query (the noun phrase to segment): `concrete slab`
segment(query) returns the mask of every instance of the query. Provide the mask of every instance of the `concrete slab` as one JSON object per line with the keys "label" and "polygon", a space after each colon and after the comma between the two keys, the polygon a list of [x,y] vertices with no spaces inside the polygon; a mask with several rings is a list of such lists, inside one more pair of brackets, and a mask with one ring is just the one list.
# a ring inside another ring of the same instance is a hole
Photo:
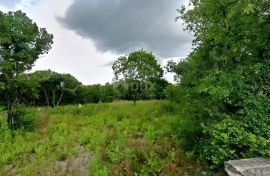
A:
{"label": "concrete slab", "polygon": [[270,176],[270,159],[262,158],[252,158],[254,159],[249,159],[237,160],[225,162],[225,169],[229,176]]}

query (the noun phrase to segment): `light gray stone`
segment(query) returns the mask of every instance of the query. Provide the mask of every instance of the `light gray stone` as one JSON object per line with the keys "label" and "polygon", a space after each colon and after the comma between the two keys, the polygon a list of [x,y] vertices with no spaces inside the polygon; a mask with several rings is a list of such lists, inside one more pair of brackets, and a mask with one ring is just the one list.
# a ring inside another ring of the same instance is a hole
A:
{"label": "light gray stone", "polygon": [[249,159],[237,160],[225,162],[225,169],[229,176],[270,176],[270,159],[262,158],[255,158],[253,159]]}

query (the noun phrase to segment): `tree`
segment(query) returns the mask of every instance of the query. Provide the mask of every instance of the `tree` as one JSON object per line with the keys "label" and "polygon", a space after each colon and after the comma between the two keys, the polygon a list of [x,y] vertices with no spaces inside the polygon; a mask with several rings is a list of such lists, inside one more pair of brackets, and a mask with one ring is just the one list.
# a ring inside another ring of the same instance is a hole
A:
{"label": "tree", "polygon": [[82,103],[95,103],[104,102],[108,103],[113,101],[115,98],[115,90],[112,84],[107,83],[104,85],[98,85],[100,84],[94,85],[84,86],[84,85],[79,87],[76,92],[77,92],[77,102]]}
{"label": "tree", "polygon": [[158,65],[157,61],[152,53],[147,52],[143,50],[139,50],[131,53],[127,56],[125,56],[119,57],[117,61],[113,64],[112,68],[114,71],[115,76],[115,80],[123,80],[129,84],[129,90],[132,96],[134,102],[135,104],[139,97],[143,95],[143,91],[144,92],[154,87],[154,82],[150,82],[157,79],[162,79],[163,75],[163,70],[159,64]]}
{"label": "tree", "polygon": [[[37,71],[29,75],[30,79],[31,80],[37,84],[40,91],[39,93],[38,104],[42,105],[47,104],[48,107],[55,107],[60,105],[60,103],[69,104],[73,104],[76,100],[76,93],[77,89],[81,86],[81,83],[75,78],[69,74],[62,74],[54,72],[50,70],[46,70],[48,71]],[[46,100],[46,103],[43,101]]]}
{"label": "tree", "polygon": [[[245,137],[244,134],[257,137],[263,143],[269,145],[270,129],[269,127],[270,98],[269,88],[270,84],[269,70],[270,66],[270,47],[269,43],[270,39],[270,10],[269,12],[270,1],[260,0],[244,1],[222,0],[193,0],[190,7],[184,7],[178,11],[181,13],[180,18],[186,23],[186,30],[192,31],[196,39],[193,42],[194,50],[187,58],[187,59],[176,64],[171,63],[169,67],[181,78],[178,87],[179,91],[177,91],[185,101],[182,106],[185,106],[186,115],[196,123],[196,134],[200,128],[199,135],[186,135],[189,141],[193,140],[193,146],[186,147],[189,150],[194,149],[214,167],[218,166],[226,160],[244,157],[246,156],[250,157],[269,156],[269,148],[265,149],[262,145],[252,145],[251,139]],[[190,128],[184,131],[191,132]],[[199,140],[202,145],[197,145]],[[190,136],[196,136],[191,139]],[[230,138],[227,134],[231,134]]]}
{"label": "tree", "polygon": [[42,55],[48,52],[51,48],[53,36],[47,32],[45,28],[39,28],[32,20],[28,18],[26,14],[21,11],[14,12],[10,12],[6,13],[0,12],[0,83],[1,93],[4,100],[8,115],[8,122],[10,127],[13,128],[14,120],[12,116],[12,113],[18,101],[18,79],[19,75],[26,71],[30,70],[37,59]]}
{"label": "tree", "polygon": [[101,85],[97,84],[98,85],[90,85],[86,86],[84,85],[80,86],[77,90],[77,99],[78,103],[86,104],[87,103],[99,103],[101,94],[100,93]]}

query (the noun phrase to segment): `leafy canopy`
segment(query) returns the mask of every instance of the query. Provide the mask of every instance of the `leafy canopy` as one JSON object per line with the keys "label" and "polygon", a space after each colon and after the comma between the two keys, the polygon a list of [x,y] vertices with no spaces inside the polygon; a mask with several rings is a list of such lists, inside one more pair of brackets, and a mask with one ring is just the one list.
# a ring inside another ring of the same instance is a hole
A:
{"label": "leafy canopy", "polygon": [[[211,164],[213,168],[219,166],[226,160],[247,157],[252,157],[269,156],[270,150],[265,150],[263,144],[259,147],[247,141],[241,145],[241,139],[248,139],[245,135],[259,138],[265,144],[269,144],[270,124],[269,118],[270,116],[270,79],[269,75],[270,61],[270,1],[264,0],[241,0],[237,1],[233,0],[191,0],[191,5],[186,7],[179,8],[180,17],[185,23],[185,28],[193,33],[195,38],[193,42],[194,50],[186,60],[175,63],[170,62],[168,69],[176,73],[179,78],[179,82],[178,91],[173,91],[181,94],[170,98],[182,97],[180,101],[185,107],[185,115],[194,121],[197,125],[204,124],[199,134],[193,139],[189,138],[188,140],[194,140],[193,145],[189,147],[189,150],[193,149]],[[221,136],[229,136],[229,140],[223,140]],[[199,140],[202,145],[197,145]],[[197,129],[192,133],[198,133]],[[223,144],[218,146],[222,140]],[[238,135],[230,135],[232,133]],[[230,130],[235,129],[235,132]]]}
{"label": "leafy canopy", "polygon": [[161,67],[157,62],[154,55],[143,50],[141,50],[129,54],[129,56],[123,56],[119,58],[118,59],[113,65],[112,67],[114,71],[116,80],[122,79],[127,80],[146,81],[155,78],[161,78],[163,75],[163,71]]}
{"label": "leafy canopy", "polygon": [[14,118],[17,114],[16,112],[12,112],[15,106],[18,102],[20,91],[18,90],[20,85],[20,75],[24,72],[30,70],[37,59],[42,55],[48,52],[51,48],[53,41],[53,36],[47,32],[45,28],[39,28],[26,14],[21,11],[12,12],[4,13],[0,11],[0,93],[1,97],[4,101],[6,108],[8,112],[8,122],[10,127],[14,127]]}
{"label": "leafy canopy", "polygon": [[147,52],[143,50],[139,50],[131,53],[127,56],[122,56],[113,64],[112,68],[114,71],[115,76],[115,80],[124,81],[128,85],[127,91],[130,96],[130,99],[133,99],[135,104],[138,98],[142,99],[148,96],[153,97],[157,94],[159,98],[163,95],[158,95],[157,91],[162,91],[167,84],[167,82],[162,79],[163,75],[163,70],[152,53]]}
{"label": "leafy canopy", "polygon": [[27,17],[26,14],[21,11],[14,12],[10,12],[6,13],[0,12],[0,66],[1,71],[0,74],[1,77],[6,77],[8,78],[25,71],[31,69],[35,61],[42,55],[48,52],[51,48],[53,36],[47,32],[45,28],[38,28],[37,24]]}

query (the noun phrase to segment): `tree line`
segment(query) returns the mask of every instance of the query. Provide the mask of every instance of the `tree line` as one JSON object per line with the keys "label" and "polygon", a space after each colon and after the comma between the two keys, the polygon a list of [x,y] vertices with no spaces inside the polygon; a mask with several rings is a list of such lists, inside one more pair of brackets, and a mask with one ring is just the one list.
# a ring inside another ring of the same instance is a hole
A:
{"label": "tree line", "polygon": [[[17,104],[21,104],[33,106],[45,106],[54,108],[60,105],[76,104],[99,103],[106,103],[111,102],[115,100],[129,100],[133,101],[138,100],[165,99],[164,90],[168,83],[163,79],[151,83],[131,81],[122,80],[111,83],[107,83],[104,85],[97,84],[95,85],[84,85],[76,79],[76,78],[69,74],[62,74],[49,70],[43,71],[37,71],[33,73],[27,74],[20,74],[16,79],[16,98]],[[6,90],[2,90],[0,93],[1,97],[4,97],[6,93]],[[6,105],[5,99],[1,98],[0,101],[2,105]],[[136,97],[133,95],[136,94]]]}

